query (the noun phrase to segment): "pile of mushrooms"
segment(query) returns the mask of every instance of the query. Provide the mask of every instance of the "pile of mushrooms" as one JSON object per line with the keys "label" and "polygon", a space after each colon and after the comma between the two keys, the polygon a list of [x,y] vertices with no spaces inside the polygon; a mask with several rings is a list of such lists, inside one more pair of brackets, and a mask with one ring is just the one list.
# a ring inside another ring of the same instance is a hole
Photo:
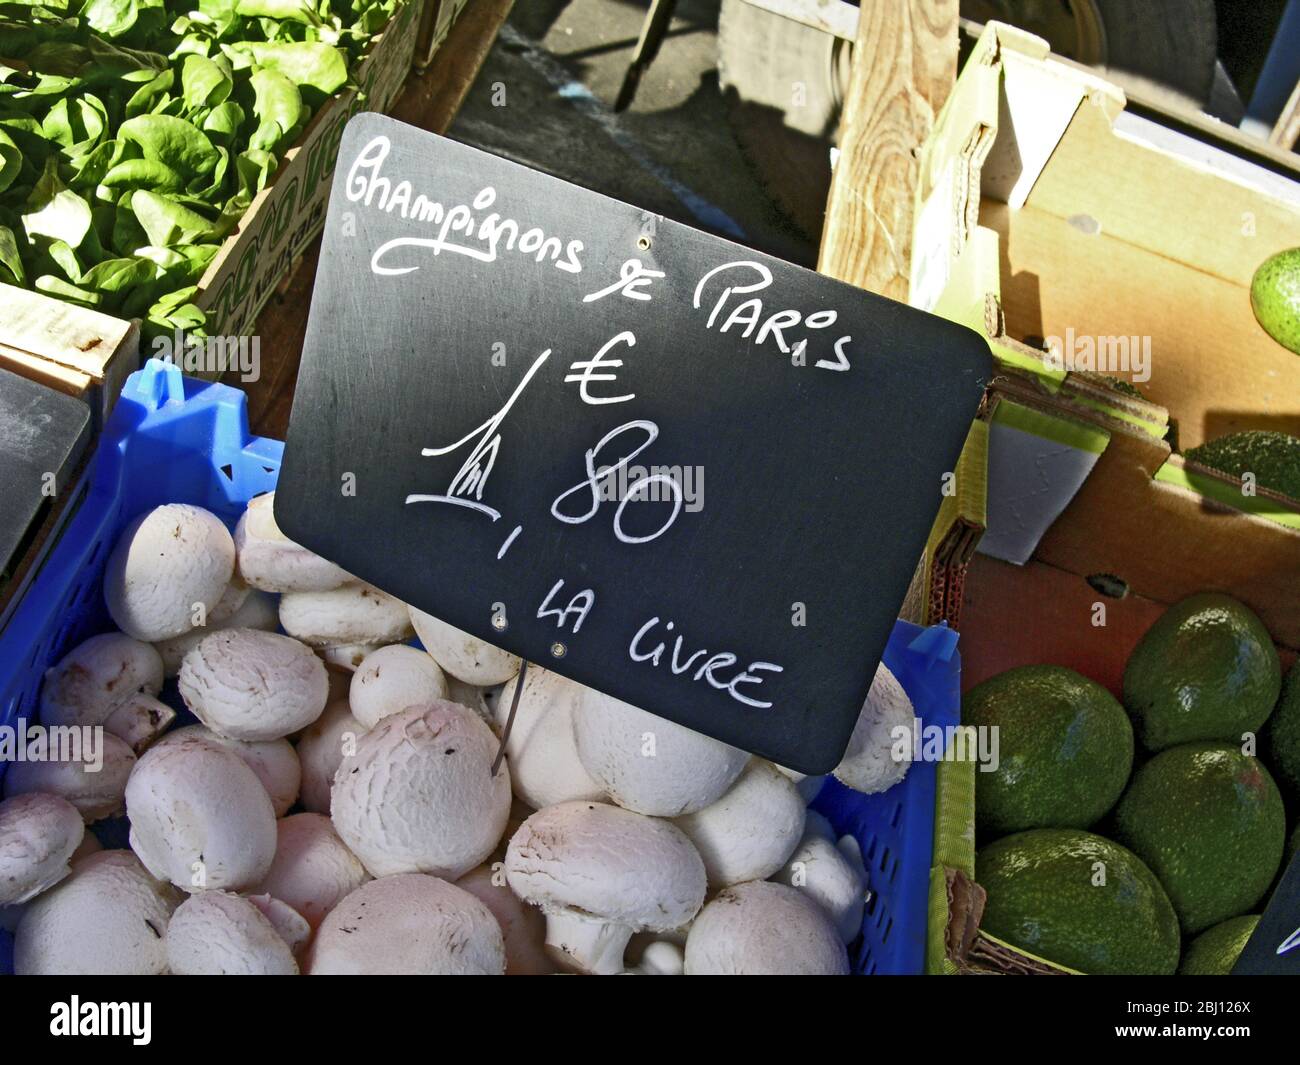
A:
{"label": "pile of mushrooms", "polygon": [[[15,970],[22,973],[322,974],[339,973],[546,974],[846,973],[869,890],[861,852],[807,806],[822,784],[531,665],[520,683],[521,660],[373,588],[282,535],[268,494],[251,500],[234,531],[199,506],[166,504],[139,516],[124,529],[105,568],[104,599],[119,630],[90,637],[47,671],[40,703],[42,723],[98,728],[95,758],[10,765],[0,806],[0,917],[15,934]],[[882,666],[838,777],[860,790],[884,791],[908,771],[890,757],[889,728],[912,715],[903,689]],[[130,850],[101,850],[91,828],[123,813],[130,821]],[[516,707],[500,767],[492,772],[512,705]]]}

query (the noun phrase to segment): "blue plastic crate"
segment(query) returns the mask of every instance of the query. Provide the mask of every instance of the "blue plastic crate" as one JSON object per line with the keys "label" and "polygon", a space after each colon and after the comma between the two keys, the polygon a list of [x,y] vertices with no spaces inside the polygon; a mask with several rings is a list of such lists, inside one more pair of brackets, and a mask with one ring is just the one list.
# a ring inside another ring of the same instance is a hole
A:
{"label": "blue plastic crate", "polygon": [[[183,377],[176,366],[152,360],[128,380],[99,445],[85,497],[0,636],[0,725],[34,717],[44,670],[83,639],[113,627],[100,593],[105,563],[121,528],[140,512],[168,502],[194,503],[216,513],[233,528],[250,497],[274,489],[284,445],[249,435],[244,393],[234,388]],[[919,762],[899,785],[878,796],[863,796],[829,780],[813,804],[841,834],[853,834],[862,846],[872,891],[861,939],[852,949],[854,971],[866,974],[909,974],[923,971],[935,797],[935,765]],[[956,725],[959,711],[959,663],[956,633],[943,626],[924,628],[898,621],[883,659],[907,692],[924,725]],[[0,932],[0,973],[11,971],[8,937]]]}

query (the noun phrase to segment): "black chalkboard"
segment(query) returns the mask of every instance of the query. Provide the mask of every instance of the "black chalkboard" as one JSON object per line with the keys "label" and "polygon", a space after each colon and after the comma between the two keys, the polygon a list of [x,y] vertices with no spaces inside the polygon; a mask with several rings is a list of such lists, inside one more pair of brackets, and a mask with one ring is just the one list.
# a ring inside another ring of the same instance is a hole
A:
{"label": "black chalkboard", "polygon": [[843,752],[988,378],[991,361],[984,341],[964,328],[374,113],[352,119],[341,143],[275,509],[285,533],[392,594],[462,629],[623,700],[807,773],[827,771]]}
{"label": "black chalkboard", "polygon": [[22,562],[21,552],[52,499],[66,489],[68,476],[74,471],[91,439],[91,411],[84,400],[63,394],[6,370],[0,370],[0,501],[0,577],[6,576]]}

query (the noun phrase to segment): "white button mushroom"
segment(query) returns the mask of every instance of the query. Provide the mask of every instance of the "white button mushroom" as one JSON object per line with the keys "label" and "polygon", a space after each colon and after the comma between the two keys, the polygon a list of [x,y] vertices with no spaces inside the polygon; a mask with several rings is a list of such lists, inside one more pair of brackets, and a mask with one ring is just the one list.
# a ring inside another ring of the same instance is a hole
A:
{"label": "white button mushroom", "polygon": [[69,875],[71,859],[84,837],[85,828],[79,811],[64,799],[46,793],[32,793],[17,796],[0,801],[0,906],[23,904]]}
{"label": "white button mushroom", "polygon": [[793,887],[766,881],[751,881],[726,888],[704,907],[690,929],[685,950],[685,975],[848,975],[849,969],[846,947],[832,922],[815,902]]}
{"label": "white button mushroom", "polygon": [[173,889],[153,878],[133,853],[125,850],[105,850],[78,861],[69,877],[28,904],[15,933],[14,968],[17,975],[154,975],[166,972],[167,962],[164,939],[169,921],[180,897]]}
{"label": "white button mushroom", "polygon": [[505,829],[511,801],[509,773],[504,765],[494,777],[491,770],[499,743],[485,724],[466,709],[445,700],[391,714],[359,739],[354,756],[345,757],[337,770],[331,800],[331,816],[338,834],[375,877],[417,871],[454,879],[481,863],[493,850]]}
{"label": "white button mushroom", "polygon": [[801,795],[806,805],[812,803],[816,798],[824,785],[828,775],[809,776],[780,765],[774,765],[778,770],[795,784]]}
{"label": "white button mushroom", "polygon": [[803,891],[828,914],[844,943],[851,943],[861,933],[868,883],[859,848],[852,836],[844,836],[839,846],[818,827],[806,833],[786,865],[772,879]]}
{"label": "white button mushroom", "polygon": [[49,793],[62,797],[76,807],[87,825],[120,814],[123,810],[126,785],[138,759],[126,742],[107,732],[99,734],[100,746],[96,751],[84,746],[79,760],[22,761],[11,764],[4,778],[5,793],[10,796],[35,792]]}
{"label": "white button mushroom", "polygon": [[315,652],[325,664],[333,670],[346,673],[350,675],[358,669],[366,657],[386,644],[380,643],[349,643],[336,645],[314,647]]}
{"label": "white button mushroom", "polygon": [[305,812],[282,819],[277,825],[278,842],[274,861],[258,889],[279,899],[293,907],[315,929],[340,900],[370,879],[366,870],[338,836],[329,818],[321,814]]}
{"label": "white button mushroom", "polygon": [[206,510],[186,504],[165,504],[135,518],[122,532],[105,568],[104,593],[109,612],[119,629],[140,641],[153,642],[170,639],[190,630],[216,607],[226,590],[234,571],[235,553],[232,537],[221,520]]}
{"label": "white button mushroom", "polygon": [[[579,759],[573,732],[573,713],[583,694],[583,686],[537,666],[530,666],[526,674],[515,717],[506,746],[514,792],[521,801],[536,809],[575,799],[599,800],[604,798],[603,789],[588,773]],[[498,734],[504,727],[512,704],[518,675],[506,683],[495,710]]]}
{"label": "white button mushroom", "polygon": [[312,975],[502,975],[505,970],[505,953],[501,930],[488,908],[470,893],[436,877],[420,874],[403,874],[370,881],[342,900],[326,917],[311,948],[307,971]]}
{"label": "white button mushroom", "polygon": [[302,774],[300,797],[304,810],[329,815],[334,776],[344,757],[355,752],[357,741],[366,732],[351,714],[346,698],[330,703],[317,721],[301,734],[296,747]]}
{"label": "white button mushroom", "polygon": [[546,943],[555,958],[591,974],[620,973],[628,940],[635,930],[669,931],[690,921],[700,908],[706,893],[706,874],[700,857],[684,834],[672,824],[603,803],[575,801],[549,807],[530,816],[510,840],[505,863],[508,882],[518,896],[541,908],[547,919]]}
{"label": "white button mushroom", "polygon": [[273,514],[273,492],[251,499],[236,527],[234,538],[240,575],[250,586],[271,592],[312,592],[329,591],[355,579],[333,563],[287,538],[278,527]]}
{"label": "white button mushroom", "polygon": [[643,814],[672,817],[702,809],[720,797],[738,777],[750,757],[748,753],[586,687],[574,714],[574,729],[579,757],[590,775],[618,805]]}
{"label": "white button mushroom", "polygon": [[328,694],[328,679],[325,666],[307,647],[288,636],[248,629],[231,629],[211,633],[186,655],[179,674],[178,687],[187,707],[214,732],[227,738],[248,741],[265,741],[284,737],[313,723],[324,710]]}
{"label": "white button mushroom", "polygon": [[456,881],[456,885],[479,899],[491,911],[502,931],[506,956],[506,975],[545,975],[553,973],[556,966],[544,948],[546,922],[542,913],[516,896],[506,881],[504,870],[500,863],[478,867]]}
{"label": "white button mushroom", "polygon": [[163,685],[163,662],[152,646],[121,633],[106,633],[92,637],[77,646],[45,673],[40,702],[40,719],[45,726],[104,726],[106,730],[121,738],[139,752],[175,719],[175,712],[156,698]]}
{"label": "white button mushroom", "polygon": [[627,972],[642,975],[684,975],[684,952],[682,947],[669,939],[656,939],[647,944],[642,951],[639,958]]}
{"label": "white button mushroom", "polygon": [[794,784],[768,762],[756,758],[751,760],[734,784],[717,800],[701,810],[676,818],[675,822],[694,844],[704,862],[710,886],[714,889],[750,880],[764,880],[781,868],[797,845],[804,830],[805,805]]}
{"label": "white button mushroom", "polygon": [[173,639],[159,642],[154,645],[162,660],[166,677],[174,677],[178,674],[185,655],[211,632],[227,629],[251,629],[272,632],[278,628],[278,602],[274,597],[259,591],[253,591],[245,596],[240,606],[231,614],[219,620],[216,612],[209,618],[206,626],[197,628]]}
{"label": "white button mushroom", "polygon": [[494,717],[495,699],[489,699],[489,692],[500,692],[497,688],[488,689],[468,684],[454,677],[445,674],[448,682],[448,699],[471,710],[491,728],[499,734],[499,730]]}
{"label": "white button mushroom", "polygon": [[848,787],[867,794],[883,792],[902,780],[910,767],[912,745],[910,741],[904,745],[906,757],[895,758],[898,741],[895,730],[903,727],[909,737],[914,727],[914,709],[903,688],[882,662],[878,668],[868,695],[855,726],[847,749],[840,763],[833,771],[834,776]]}
{"label": "white button mushroom", "polygon": [[431,615],[410,606],[409,616],[422,645],[447,674],[466,683],[482,687],[488,687],[506,682],[520,670],[520,658],[475,637]]}
{"label": "white button mushroom", "polygon": [[132,848],[152,874],[190,892],[212,889],[246,890],[261,882],[272,864],[276,843],[276,822],[270,799],[255,774],[237,754],[205,740],[187,738],[147,752],[138,763],[127,784],[126,799]]}
{"label": "white button mushroom", "polygon": [[425,652],[408,645],[396,644],[382,647],[367,655],[353,675],[349,691],[349,702],[353,716],[367,729],[371,729],[384,717],[411,706],[447,699],[449,693],[446,678],[433,658]]}
{"label": "white button mushroom", "polygon": [[267,894],[244,896],[255,905],[270,922],[278,935],[285,941],[293,955],[297,958],[310,940],[313,933],[312,927],[302,915],[290,905]]}
{"label": "white button mushroom", "polygon": [[248,899],[220,890],[210,890],[191,896],[176,909],[167,928],[165,942],[168,965],[174,975],[296,975],[299,970],[289,946],[255,903]]}
{"label": "white button mushroom", "polygon": [[413,633],[405,604],[371,585],[354,582],[331,591],[288,593],[281,595],[279,612],[280,622],[286,633],[314,647],[330,648],[348,644],[384,645],[405,642]]}
{"label": "white button mushroom", "polygon": [[268,794],[277,818],[283,817],[298,798],[301,781],[301,770],[296,749],[285,739],[253,742],[234,740],[219,735],[202,725],[190,725],[167,733],[154,747],[160,747],[187,739],[205,740],[230,750],[241,758],[257,776]]}

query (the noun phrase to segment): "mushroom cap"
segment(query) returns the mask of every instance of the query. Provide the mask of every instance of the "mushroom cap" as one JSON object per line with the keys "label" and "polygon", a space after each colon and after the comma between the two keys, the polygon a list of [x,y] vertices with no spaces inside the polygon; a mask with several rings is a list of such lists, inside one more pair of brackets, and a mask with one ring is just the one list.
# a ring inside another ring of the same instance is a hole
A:
{"label": "mushroom cap", "polygon": [[266,493],[250,500],[236,527],[234,538],[240,576],[251,586],[269,592],[312,592],[329,591],[355,579],[338,566],[286,537],[276,523],[273,512],[274,493]]}
{"label": "mushroom cap", "polygon": [[79,811],[63,798],[48,793],[31,793],[19,795],[0,801],[0,905],[14,905],[24,903],[56,884],[69,874],[71,858],[81,843],[85,828]]}
{"label": "mushroom cap", "polygon": [[859,854],[855,863],[831,838],[825,837],[819,827],[804,835],[787,863],[772,879],[800,890],[820,906],[835,925],[843,942],[850,943],[861,933],[868,882]]}
{"label": "mushroom cap", "polygon": [[174,975],[297,975],[298,966],[288,945],[259,907],[249,899],[222,890],[210,890],[188,897],[175,911],[166,931],[165,944],[169,968]]}
{"label": "mushroom cap", "polygon": [[292,906],[314,929],[341,900],[368,880],[370,875],[337,834],[329,817],[305,811],[280,820],[277,825],[277,843],[275,859],[258,889]]}
{"label": "mushroom cap", "polygon": [[466,683],[481,687],[488,687],[505,682],[519,671],[521,658],[509,653],[414,607],[409,607],[409,616],[422,645],[448,675]]}
{"label": "mushroom cap", "polygon": [[[573,713],[584,692],[583,686],[538,666],[529,665],[514,722],[506,746],[514,792],[519,799],[535,809],[577,799],[599,800],[604,798],[603,788],[587,772],[579,758],[573,732]],[[504,729],[518,680],[518,674],[507,683],[494,710],[498,734]]]}
{"label": "mushroom cap", "polygon": [[833,771],[833,775],[849,788],[868,794],[883,792],[902,780],[910,767],[910,758],[896,761],[892,752],[897,742],[893,735],[895,728],[904,727],[910,733],[914,725],[914,712],[912,704],[901,685],[883,662],[879,666],[841,762]]}
{"label": "mushroom cap", "polygon": [[540,910],[531,906],[514,894],[505,879],[503,866],[483,864],[456,881],[456,885],[476,897],[490,910],[502,931],[506,957],[506,975],[548,975],[555,971],[556,965],[545,949],[546,920]]}
{"label": "mushroom cap", "polygon": [[185,655],[212,632],[227,629],[254,629],[273,633],[278,627],[278,601],[267,593],[259,591],[250,591],[246,589],[247,593],[236,611],[218,621],[216,611],[210,616],[206,627],[196,628],[173,639],[158,642],[154,646],[161,657],[166,678],[175,677],[179,672]]}
{"label": "mushroom cap", "polygon": [[186,738],[149,751],[138,761],[126,788],[127,813],[131,821],[130,842],[133,849],[152,874],[192,893],[206,889],[249,890],[263,879],[272,864],[276,843],[276,823],[271,801],[256,775],[237,754],[202,738]]}
{"label": "mushroom cap", "polygon": [[136,755],[127,743],[107,731],[97,732],[101,746],[96,753],[82,747],[82,760],[21,761],[10,764],[4,778],[5,794],[9,796],[37,792],[50,793],[64,798],[78,810],[86,825],[122,813],[127,782],[137,763]]}
{"label": "mushroom cap", "polygon": [[340,645],[365,644],[380,645],[401,643],[413,635],[406,604],[370,585],[363,583],[352,583],[329,591],[286,593],[281,596],[279,612],[280,623],[287,633],[314,647],[334,648]]}
{"label": "mushroom cap", "polygon": [[154,975],[166,972],[167,960],[164,939],[170,918],[180,897],[172,888],[154,879],[134,854],[126,850],[104,850],[77,861],[70,876],[26,906],[15,935],[14,968],[18,975]]}
{"label": "mushroom cap", "polygon": [[766,881],[751,881],[726,888],[705,906],[693,923],[685,947],[685,975],[849,975],[847,950],[832,922],[815,902],[793,887]]}
{"label": "mushroom cap", "polygon": [[302,776],[299,800],[307,811],[328,815],[331,807],[331,792],[335,774],[345,755],[353,752],[358,741],[366,731],[352,715],[346,698],[329,704],[319,719],[301,734],[296,745]]}
{"label": "mushroom cap", "polygon": [[704,902],[707,879],[702,861],[687,837],[673,824],[600,802],[572,801],[549,807],[531,815],[513,836],[507,849],[505,865],[508,882],[514,892],[546,913],[575,912],[636,930],[669,931],[691,920]]}
{"label": "mushroom cap", "polygon": [[573,716],[578,756],[590,775],[618,805],[645,815],[672,817],[702,809],[720,797],[738,777],[750,757],[748,753],[586,687]]}
{"label": "mushroom cap", "polygon": [[40,720],[46,727],[60,725],[91,726],[103,724],[115,710],[139,693],[156,696],[163,686],[163,663],[157,651],[152,647],[123,633],[112,632],[94,636],[78,645],[46,672],[40,698]]}
{"label": "mushroom cap", "polygon": [[199,603],[207,617],[220,601],[232,577],[235,560],[234,542],[224,524],[213,513],[189,504],[166,504],[140,515],[126,526],[106,564],[103,591],[110,615],[119,629],[140,641],[155,642],[172,638],[194,628],[194,614]]}
{"label": "mushroom cap", "polygon": [[710,886],[716,888],[746,881],[767,879],[782,867],[798,844],[804,829],[806,807],[796,786],[767,761],[752,759],[734,783],[718,800],[701,810],[676,818],[675,823],[692,841],[704,862]]}
{"label": "mushroom cap", "polygon": [[227,738],[248,741],[266,741],[284,737],[313,723],[321,714],[328,698],[328,678],[324,664],[305,645],[287,636],[250,629],[228,629],[211,633],[185,656],[177,682],[186,706],[212,731]]}
{"label": "mushroom cap", "polygon": [[496,733],[497,727],[494,716],[493,701],[489,697],[489,691],[495,691],[466,683],[445,673],[448,684],[448,700],[470,709]]}
{"label": "mushroom cap", "polygon": [[205,726],[197,724],[176,729],[168,733],[153,746],[157,747],[178,742],[188,738],[204,740],[231,751],[240,757],[256,775],[269,795],[276,818],[283,817],[298,798],[301,781],[301,769],[296,751],[286,738],[253,742],[229,739],[213,732]]}
{"label": "mushroom cap", "polygon": [[390,714],[358,740],[355,754],[344,758],[336,773],[331,800],[331,816],[338,834],[376,878],[414,871],[455,879],[482,862],[493,850],[505,829],[511,798],[509,773],[504,764],[494,777],[491,770],[498,743],[488,727],[467,709],[444,700]]}
{"label": "mushroom cap", "polygon": [[448,699],[448,683],[438,664],[424,651],[402,643],[379,648],[367,655],[353,675],[349,691],[349,702],[353,716],[367,729],[371,729],[384,717],[410,706]]}
{"label": "mushroom cap", "polygon": [[311,975],[502,975],[505,970],[505,952],[501,930],[488,908],[468,892],[444,880],[424,874],[401,874],[369,881],[342,900],[324,919],[310,952],[308,971]]}

